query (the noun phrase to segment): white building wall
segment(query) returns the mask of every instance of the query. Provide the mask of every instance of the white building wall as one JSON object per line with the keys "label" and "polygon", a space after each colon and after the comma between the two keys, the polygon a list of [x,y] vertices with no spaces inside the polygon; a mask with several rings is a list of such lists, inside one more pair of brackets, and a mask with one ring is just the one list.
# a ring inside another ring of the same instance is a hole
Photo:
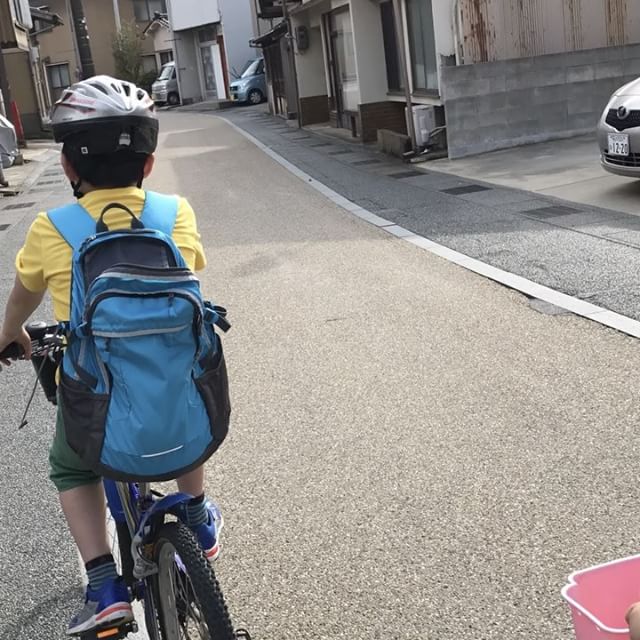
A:
{"label": "white building wall", "polygon": [[174,57],[176,61],[181,98],[183,102],[200,102],[203,98],[200,76],[200,62],[197,53],[197,49],[194,32],[174,32]]}
{"label": "white building wall", "polygon": [[170,29],[160,27],[154,31],[153,36],[154,51],[158,52],[163,51],[171,50],[173,47],[173,35]]}
{"label": "white building wall", "polygon": [[218,0],[220,5],[220,11],[224,37],[229,75],[229,79],[232,80],[243,72],[248,61],[258,56],[259,52],[249,46],[249,41],[257,36],[256,28],[251,9],[251,0]]}
{"label": "white building wall", "polygon": [[174,31],[189,29],[203,25],[218,22],[220,21],[220,12],[218,0],[168,0],[168,11],[171,18],[172,27]]}
{"label": "white building wall", "polygon": [[319,20],[313,28],[309,23],[307,15],[303,14],[299,17],[292,17],[292,27],[295,32],[297,26],[307,26],[309,34],[309,48],[305,51],[300,51],[296,48],[295,60],[298,77],[299,94],[301,98],[327,95],[327,85],[325,73],[325,66],[322,36]]}
{"label": "white building wall", "polygon": [[352,0],[350,5],[353,30],[356,63],[360,92],[360,103],[364,104],[383,101],[387,98],[386,66],[384,52],[381,16],[379,5],[368,0]]}

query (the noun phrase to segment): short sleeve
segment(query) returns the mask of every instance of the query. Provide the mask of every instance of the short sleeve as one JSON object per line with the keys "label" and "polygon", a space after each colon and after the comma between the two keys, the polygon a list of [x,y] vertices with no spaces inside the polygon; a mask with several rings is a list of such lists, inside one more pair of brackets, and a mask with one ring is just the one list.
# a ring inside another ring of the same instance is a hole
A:
{"label": "short sleeve", "polygon": [[42,238],[48,223],[45,213],[40,213],[32,224],[30,228],[23,246],[18,253],[16,259],[15,264],[18,277],[25,288],[34,293],[40,293],[46,290],[47,284],[44,275],[44,269],[42,247]]}
{"label": "short sleeve", "polygon": [[172,236],[174,241],[180,250],[187,264],[192,271],[200,271],[206,267],[206,259],[197,226],[195,214],[191,206],[185,198],[180,198],[178,209],[178,213]]}

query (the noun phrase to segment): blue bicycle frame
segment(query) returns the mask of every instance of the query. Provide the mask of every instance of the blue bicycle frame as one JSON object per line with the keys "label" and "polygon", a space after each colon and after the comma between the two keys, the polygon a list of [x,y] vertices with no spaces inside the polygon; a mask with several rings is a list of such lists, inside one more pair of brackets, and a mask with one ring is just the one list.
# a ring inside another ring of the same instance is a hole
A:
{"label": "blue bicycle frame", "polygon": [[[193,496],[183,493],[175,493],[159,498],[153,495],[148,483],[125,483],[104,479],[103,483],[110,513],[117,525],[126,524],[129,532],[131,543],[130,549],[120,549],[124,566],[125,557],[129,556],[133,562],[132,575],[127,577],[139,582],[156,573],[157,568],[154,562],[143,553],[143,547],[148,540],[152,539],[154,530],[163,523],[167,514],[178,515],[180,506],[189,502]],[[134,595],[139,598],[139,593],[134,588]]]}

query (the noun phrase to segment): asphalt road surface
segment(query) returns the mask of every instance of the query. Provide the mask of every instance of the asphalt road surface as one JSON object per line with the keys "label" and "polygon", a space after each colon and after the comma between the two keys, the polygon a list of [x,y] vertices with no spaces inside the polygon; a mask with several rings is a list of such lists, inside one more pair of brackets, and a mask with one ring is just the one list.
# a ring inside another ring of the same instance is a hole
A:
{"label": "asphalt road surface", "polygon": [[[640,511],[637,470],[640,357],[636,340],[569,315],[550,316],[531,309],[526,299],[357,220],[295,178],[217,117],[174,113],[163,114],[161,147],[150,188],[187,194],[196,210],[210,265],[201,277],[206,294],[228,307],[233,327],[225,341],[234,405],[232,435],[208,465],[208,494],[219,501],[225,514],[224,550],[217,568],[236,625],[246,626],[257,640],[313,639],[570,640],[570,619],[558,593],[570,571],[630,554],[638,550]],[[31,375],[26,364],[0,373],[0,449],[2,456],[0,527],[0,639],[61,638],[71,611],[81,598],[77,560],[46,477],[46,453],[54,418],[42,399],[37,400],[27,429],[16,431]],[[11,227],[0,235],[0,303],[7,299],[14,253],[38,208],[59,204],[68,194],[64,181],[53,175],[17,200],[35,204],[0,213],[0,223],[11,216]]]}

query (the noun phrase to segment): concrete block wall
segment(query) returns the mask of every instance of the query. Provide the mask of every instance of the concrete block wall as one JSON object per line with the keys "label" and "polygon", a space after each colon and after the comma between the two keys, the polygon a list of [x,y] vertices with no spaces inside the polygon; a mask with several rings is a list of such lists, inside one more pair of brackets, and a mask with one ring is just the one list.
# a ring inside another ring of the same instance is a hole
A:
{"label": "concrete block wall", "polygon": [[479,64],[447,67],[441,68],[441,94],[446,110],[447,130],[450,158],[456,158],[531,143],[546,141],[594,131],[599,118],[611,95],[618,87],[640,76],[640,44],[579,51]]}

